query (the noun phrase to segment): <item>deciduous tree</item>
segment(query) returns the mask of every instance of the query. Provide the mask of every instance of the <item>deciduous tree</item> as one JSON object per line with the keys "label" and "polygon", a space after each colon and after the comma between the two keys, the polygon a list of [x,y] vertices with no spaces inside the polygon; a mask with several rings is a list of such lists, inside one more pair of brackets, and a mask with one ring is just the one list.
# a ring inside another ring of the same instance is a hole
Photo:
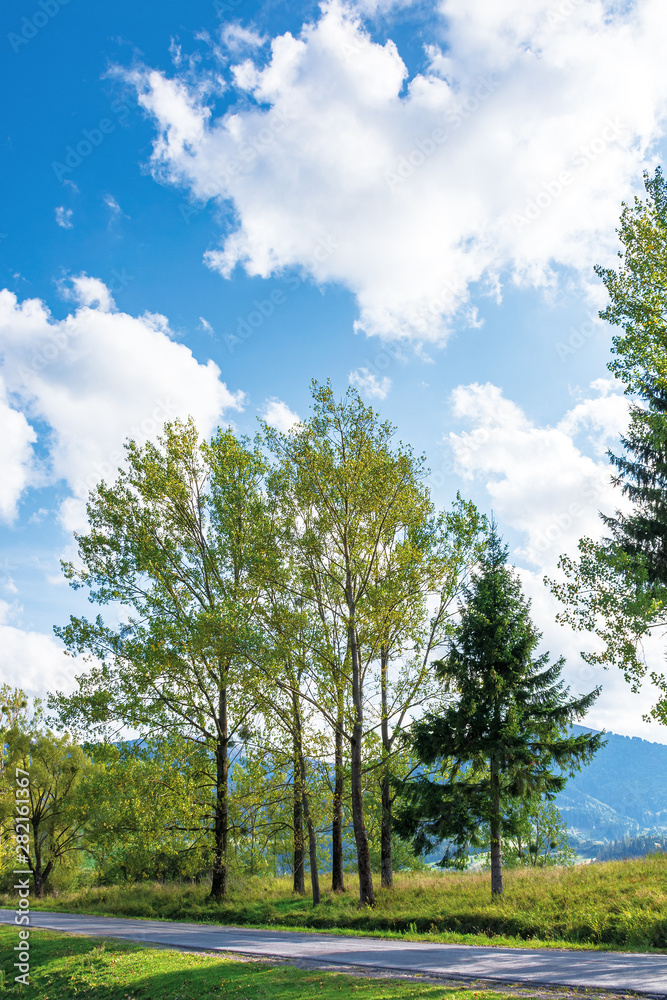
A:
{"label": "deciduous tree", "polygon": [[[411,531],[431,515],[431,504],[423,480],[423,462],[402,444],[393,445],[394,427],[381,421],[352,389],[342,402],[336,402],[330,385],[313,385],[313,415],[286,435],[266,426],[265,441],[279,462],[271,481],[271,492],[292,526],[290,547],[304,579],[312,579],[312,566],[317,567],[317,577],[326,581],[326,588],[304,588],[302,595],[312,603],[314,613],[322,614],[331,627],[342,624],[346,649],[337,651],[336,677],[348,677],[353,717],[344,734],[350,745],[352,814],[360,884],[360,905],[372,905],[375,900],[362,797],[362,749],[367,672],[370,661],[361,646],[361,636],[377,567],[387,545],[405,544]],[[328,711],[328,721],[335,726],[341,722]]]}
{"label": "deciduous tree", "polygon": [[253,713],[252,666],[261,637],[258,616],[265,578],[273,572],[271,516],[261,486],[266,464],[260,453],[229,431],[219,431],[210,443],[201,442],[192,422],[167,424],[158,444],[127,444],[127,466],[112,484],[101,483],[92,493],[87,506],[89,531],[77,536],[79,561],[63,567],[73,587],[87,587],[92,603],[113,608],[107,619],[72,617],[68,625],[55,630],[71,652],[86,653],[98,661],[89,672],[78,677],[79,689],[74,695],[54,699],[63,721],[93,726],[122,724],[145,733],[175,733],[208,751],[211,763],[212,806],[209,816],[213,861],[212,897],[226,893],[230,749]]}

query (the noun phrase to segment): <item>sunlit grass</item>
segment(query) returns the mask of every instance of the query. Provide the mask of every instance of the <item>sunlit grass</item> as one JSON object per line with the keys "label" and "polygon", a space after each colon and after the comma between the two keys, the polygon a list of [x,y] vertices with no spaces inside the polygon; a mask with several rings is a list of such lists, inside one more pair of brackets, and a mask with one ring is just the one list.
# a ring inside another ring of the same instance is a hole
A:
{"label": "sunlit grass", "polygon": [[133,943],[32,931],[30,985],[15,984],[11,955],[18,936],[15,928],[0,927],[0,944],[3,956],[4,986],[0,991],[3,997],[20,997],[26,1000],[71,1000],[75,997],[108,1000],[210,1000],[214,998],[237,998],[243,1000],[307,1000],[316,997],[325,1000],[339,1000],[348,990],[359,1000],[507,1000],[509,994],[492,991],[454,989],[407,980],[403,981],[302,970],[270,962],[240,962],[224,957],[145,947]]}
{"label": "sunlit grass", "polygon": [[[356,878],[348,874],[346,894],[323,893],[322,905],[314,909],[308,897],[294,896],[289,879],[250,878],[235,883],[226,899],[218,904],[207,898],[208,886],[148,884],[90,888],[43,900],[42,909],[280,928],[297,928],[408,937],[415,939],[522,946],[627,948],[632,950],[667,949],[667,855],[653,855],[643,859],[573,867],[506,872],[506,897],[500,901],[491,901],[488,873],[421,873],[398,875],[394,890],[379,890],[376,907],[359,909]],[[6,895],[0,902],[11,907],[12,898]]]}

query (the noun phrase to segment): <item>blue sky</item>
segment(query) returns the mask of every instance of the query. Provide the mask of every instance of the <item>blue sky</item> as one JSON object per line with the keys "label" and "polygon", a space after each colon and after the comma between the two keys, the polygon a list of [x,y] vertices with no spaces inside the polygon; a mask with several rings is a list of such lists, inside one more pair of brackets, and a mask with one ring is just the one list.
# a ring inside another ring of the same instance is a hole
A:
{"label": "blue sky", "polygon": [[584,0],[461,0],[303,4],[234,0],[181,5],[10,0],[1,12],[3,205],[0,214],[0,410],[4,480],[0,488],[0,677],[36,693],[72,684],[73,665],[64,659],[50,628],[82,604],[60,578],[59,559],[72,555],[72,530],[82,529],[85,491],[117,464],[127,435],[151,437],[165,418],[193,413],[204,433],[224,422],[252,435],[260,415],[282,427],[308,411],[310,379],[331,379],[339,394],[353,383],[429,461],[434,498],[444,506],[460,490],[497,515],[551,652],[568,656],[568,679],[577,691],[604,684],[590,724],[667,743],[667,735],[641,721],[651,693],[633,696],[620,676],[591,673],[577,658],[582,641],[554,624],[555,607],[540,580],[581,535],[599,533],[597,510],[615,507],[605,454],[624,427],[627,404],[606,370],[612,331],[595,318],[605,298],[592,266],[613,263],[621,201],[641,192],[642,171],[663,161],[667,88],[662,67],[667,14],[657,0],[622,4]]}

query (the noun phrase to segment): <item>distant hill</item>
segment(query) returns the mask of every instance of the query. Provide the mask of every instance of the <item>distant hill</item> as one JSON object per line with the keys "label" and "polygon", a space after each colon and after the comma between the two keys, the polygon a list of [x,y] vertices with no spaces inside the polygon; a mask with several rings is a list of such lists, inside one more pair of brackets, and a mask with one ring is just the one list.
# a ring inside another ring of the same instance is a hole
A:
{"label": "distant hill", "polygon": [[[654,743],[634,737],[606,734],[607,744],[598,753],[592,762],[574,777],[569,779],[566,789],[556,799],[568,828],[573,844],[607,844],[620,838],[651,834],[667,834],[667,745]],[[586,727],[574,726],[575,733],[589,731]]]}

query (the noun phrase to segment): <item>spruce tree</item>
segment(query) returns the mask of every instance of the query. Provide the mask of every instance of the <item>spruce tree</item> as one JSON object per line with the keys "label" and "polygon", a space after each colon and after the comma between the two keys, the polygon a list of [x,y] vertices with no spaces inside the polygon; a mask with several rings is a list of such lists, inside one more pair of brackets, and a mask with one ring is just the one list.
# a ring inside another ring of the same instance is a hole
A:
{"label": "spruce tree", "polygon": [[[507,565],[507,551],[493,525],[489,531],[485,551],[460,608],[460,621],[445,658],[433,664],[439,680],[454,697],[439,714],[427,713],[412,725],[411,748],[422,767],[416,779],[400,783],[401,805],[396,829],[403,837],[413,837],[415,849],[421,852],[444,840],[453,845],[453,857],[461,862],[470,844],[481,846],[481,831],[488,826],[490,837],[492,896],[503,895],[501,848],[502,836],[513,832],[517,800],[538,796],[551,799],[566,785],[567,777],[591,758],[601,745],[602,734],[567,735],[570,723],[583,717],[599,694],[600,688],[573,700],[560,677],[564,659],[549,664],[549,653],[534,657],[541,635],[531,621],[529,605],[515,571]],[[440,864],[452,861],[450,848]]]}
{"label": "spruce tree", "polygon": [[614,517],[601,516],[612,533],[611,546],[629,556],[637,574],[650,585],[667,585],[667,239],[667,183],[659,167],[652,178],[645,173],[646,202],[636,199],[633,206],[624,205],[619,233],[624,249],[619,255],[624,261],[618,272],[597,266],[596,272],[606,286],[610,301],[600,317],[624,328],[624,335],[614,337],[614,358],[609,365],[610,370],[625,382],[626,393],[634,395],[628,432],[621,440],[626,453],[619,457],[609,452],[609,459],[619,472],[612,481],[632,503],[632,511],[628,516],[618,511]]}
{"label": "spruce tree", "polygon": [[618,232],[620,266],[616,269],[595,267],[610,297],[600,317],[622,330],[614,336],[609,370],[623,383],[626,395],[633,397],[629,428],[623,440],[624,455],[609,456],[617,471],[612,480],[630,502],[628,509],[603,518],[610,535],[603,539],[581,538],[577,559],[563,554],[558,565],[565,578],[545,580],[564,607],[557,619],[563,623],[594,634],[602,641],[595,650],[582,651],[582,659],[596,666],[612,664],[620,668],[635,692],[647,676],[660,695],[649,716],[667,725],[667,675],[659,670],[659,658],[645,651],[644,640],[653,633],[664,634],[667,599],[667,181],[659,167],[653,176],[644,173],[646,197],[623,205]]}
{"label": "spruce tree", "polygon": [[642,395],[644,406],[636,405],[632,407],[629,429],[621,441],[626,454],[617,456],[609,452],[610,461],[619,471],[612,481],[632,503],[632,512],[627,516],[617,510],[615,517],[603,516],[604,523],[611,529],[614,544],[644,569],[648,584],[667,585],[667,389],[659,383],[651,387],[645,386]]}

